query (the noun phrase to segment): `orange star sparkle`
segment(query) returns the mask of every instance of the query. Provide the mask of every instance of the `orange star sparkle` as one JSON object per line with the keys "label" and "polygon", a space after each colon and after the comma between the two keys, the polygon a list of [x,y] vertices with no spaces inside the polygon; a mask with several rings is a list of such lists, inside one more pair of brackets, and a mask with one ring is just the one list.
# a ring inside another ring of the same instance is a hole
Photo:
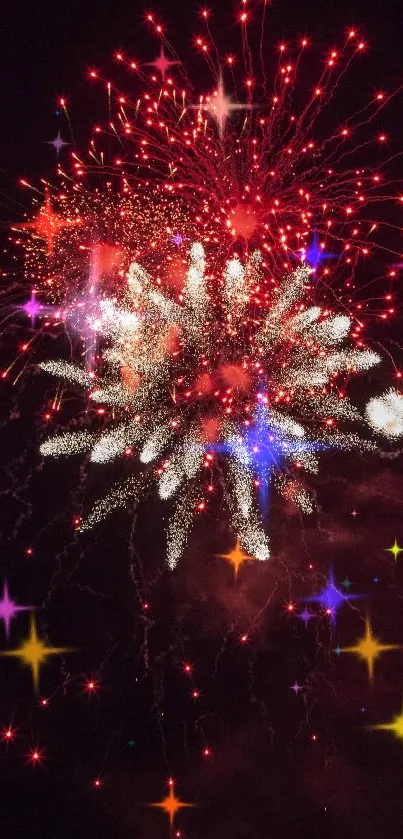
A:
{"label": "orange star sparkle", "polygon": [[19,647],[14,650],[10,650],[2,651],[0,655],[20,658],[23,663],[31,667],[35,690],[37,691],[39,687],[39,673],[40,667],[46,660],[48,656],[64,654],[73,650],[60,647],[46,647],[42,640],[38,637],[35,617],[32,613],[30,623],[30,635]]}
{"label": "orange star sparkle", "polygon": [[32,231],[34,235],[46,241],[48,255],[52,255],[54,251],[54,244],[56,238],[64,228],[78,222],[64,219],[53,211],[51,197],[47,192],[44,203],[33,220],[15,225],[17,229]]}
{"label": "orange star sparkle", "polygon": [[358,642],[355,646],[345,648],[341,648],[341,652],[347,652],[354,653],[367,662],[369,679],[372,680],[373,676],[374,662],[382,652],[393,650],[400,649],[401,645],[391,644],[393,645],[380,644],[377,639],[373,637],[370,621],[366,619],[366,630],[365,634]]}
{"label": "orange star sparkle", "polygon": [[171,780],[169,783],[169,794],[160,802],[151,804],[150,806],[157,807],[165,811],[169,815],[170,825],[171,829],[172,829],[176,813],[182,808],[195,806],[193,804],[182,802],[175,796],[174,789],[174,785]]}
{"label": "orange star sparkle", "polygon": [[238,540],[235,546],[232,551],[227,554],[219,554],[219,556],[227,561],[233,565],[234,569],[235,578],[237,578],[239,569],[242,564],[247,561],[256,561],[255,558],[243,552]]}

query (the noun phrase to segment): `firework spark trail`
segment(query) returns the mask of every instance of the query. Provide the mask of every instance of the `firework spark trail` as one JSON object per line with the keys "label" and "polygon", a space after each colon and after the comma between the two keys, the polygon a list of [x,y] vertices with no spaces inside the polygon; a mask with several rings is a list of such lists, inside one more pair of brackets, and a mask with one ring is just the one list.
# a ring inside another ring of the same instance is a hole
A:
{"label": "firework spark trail", "polygon": [[[369,143],[384,142],[385,134],[377,136],[372,125],[399,90],[378,93],[326,137],[314,131],[324,110],[331,116],[331,103],[353,60],[367,49],[358,32],[350,31],[341,46],[328,53],[314,90],[302,91],[299,79],[300,64],[310,44],[305,38],[298,47],[281,44],[272,93],[259,106],[259,79],[254,90],[246,84],[249,101],[254,107],[249,111],[247,132],[231,116],[231,95],[223,97],[221,118],[225,120],[224,138],[217,137],[218,103],[213,95],[196,95],[177,54],[152,15],[147,19],[176,61],[173,73],[159,80],[155,74],[150,77],[137,64],[119,53],[115,59],[136,76],[135,86],[140,85],[139,97],[128,95],[101,74],[92,70],[89,77],[107,88],[114,134],[123,152],[117,155],[96,152],[110,133],[109,124],[97,126],[90,145],[91,155],[103,163],[88,167],[84,156],[73,152],[73,176],[60,168],[61,187],[56,203],[66,222],[54,211],[46,228],[46,218],[19,225],[19,230],[39,235],[26,241],[29,266],[48,295],[60,296],[86,273],[84,256],[94,253],[100,240],[112,241],[123,253],[123,271],[129,243],[134,240],[141,261],[150,256],[154,269],[168,255],[169,229],[187,231],[187,240],[196,238],[222,256],[240,248],[246,253],[251,243],[262,250],[267,267],[277,274],[292,268],[291,254],[300,252],[315,229],[320,235],[320,249],[338,249],[337,271],[321,266],[320,275],[327,283],[336,280],[340,289],[345,282],[351,282],[355,263],[366,256],[369,248],[386,248],[372,238],[377,225],[364,217],[364,208],[374,201],[398,201],[398,181],[388,195],[385,159],[377,172],[359,164],[359,151]],[[234,74],[233,60],[224,61],[204,14],[209,46],[199,37],[195,41],[217,83],[225,66]],[[109,174],[117,184],[102,190],[84,186],[84,175]],[[49,287],[49,273],[40,236],[50,241],[58,234],[57,253],[48,254],[55,278]],[[247,59],[247,78],[252,67],[246,20],[241,22],[241,35]],[[233,75],[235,89],[246,82]],[[216,51],[213,61],[209,49]]]}

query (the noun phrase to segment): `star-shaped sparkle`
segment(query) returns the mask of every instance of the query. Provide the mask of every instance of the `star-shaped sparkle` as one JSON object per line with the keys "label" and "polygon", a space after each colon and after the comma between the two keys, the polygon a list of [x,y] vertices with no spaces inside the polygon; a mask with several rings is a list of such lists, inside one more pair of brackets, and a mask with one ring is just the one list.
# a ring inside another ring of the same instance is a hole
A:
{"label": "star-shaped sparkle", "polygon": [[33,220],[15,225],[16,229],[20,229],[30,231],[38,237],[46,241],[48,255],[53,255],[55,239],[64,228],[70,226],[73,222],[64,219],[53,211],[52,202],[49,192],[47,192],[44,203]]}
{"label": "star-shaped sparkle", "polygon": [[374,725],[370,726],[370,729],[375,730],[382,730],[391,731],[396,738],[403,740],[403,708],[401,713],[395,716],[390,722],[381,724]]}
{"label": "star-shaped sparkle", "polygon": [[242,104],[234,102],[225,94],[222,72],[220,70],[218,81],[218,86],[213,95],[207,97],[207,104],[201,105],[205,110],[209,111],[216,120],[220,138],[222,138],[224,133],[226,123],[232,112],[239,110],[249,109],[250,105],[246,103]]}
{"label": "star-shaped sparkle", "polygon": [[2,651],[1,655],[9,657],[15,657],[20,658],[23,663],[31,667],[34,686],[35,690],[38,691],[40,666],[44,663],[49,656],[67,653],[73,651],[69,648],[59,647],[47,647],[42,640],[38,637],[35,616],[31,613],[30,628],[30,634],[28,638],[22,642],[21,646],[13,650]]}
{"label": "star-shaped sparkle", "polygon": [[360,598],[363,595],[355,594],[344,594],[336,587],[335,583],[333,570],[330,569],[328,582],[326,587],[316,595],[302,598],[302,602],[315,602],[321,604],[322,606],[330,617],[333,624],[335,622],[338,609],[343,605],[351,600]]}
{"label": "star-shaped sparkle", "polygon": [[172,829],[176,813],[182,808],[191,807],[195,805],[180,801],[175,795],[173,782],[169,782],[169,794],[160,802],[151,804],[150,806],[157,807],[165,811],[169,815],[170,827]]}
{"label": "star-shaped sparkle", "polygon": [[267,403],[267,397],[259,392],[254,422],[242,435],[227,443],[214,443],[208,447],[222,454],[229,454],[237,459],[242,465],[246,465],[254,470],[258,479],[257,483],[259,496],[259,504],[262,514],[267,513],[270,483],[273,471],[279,469],[284,459],[289,458],[295,460],[304,452],[313,452],[331,448],[329,443],[320,441],[310,440],[302,436],[294,436],[281,430],[271,416]]}
{"label": "star-shaped sparkle", "polygon": [[255,558],[243,552],[238,540],[235,546],[229,553],[225,554],[219,554],[219,556],[227,561],[233,565],[234,569],[235,578],[237,578],[239,569],[244,562],[251,561],[255,560]]}
{"label": "star-shaped sparkle", "polygon": [[311,620],[314,616],[306,607],[305,608],[301,613],[297,613],[296,616],[297,617],[304,621],[306,628],[310,618]]}
{"label": "star-shaped sparkle", "polygon": [[152,62],[148,62],[145,66],[151,66],[156,68],[160,72],[163,82],[165,81],[166,75],[170,68],[171,67],[182,63],[176,60],[172,61],[168,58],[164,51],[163,45],[161,45],[160,53],[158,57]]}
{"label": "star-shaped sparkle", "polygon": [[17,308],[21,310],[29,317],[31,321],[31,326],[34,327],[36,319],[39,315],[42,310],[42,305],[38,302],[36,298],[36,293],[32,289],[30,297],[26,303]]}
{"label": "star-shaped sparkle", "polygon": [[57,157],[59,157],[60,150],[65,146],[70,144],[62,139],[60,130],[59,129],[57,136],[57,137],[50,141],[46,141],[48,145],[49,144],[53,145],[56,151]]}
{"label": "star-shaped sparkle", "polygon": [[389,552],[393,555],[395,562],[396,562],[400,552],[403,552],[403,547],[400,546],[397,541],[396,537],[393,545],[390,548],[384,549]]}
{"label": "star-shaped sparkle", "polygon": [[354,653],[367,663],[368,673],[370,681],[373,679],[374,661],[383,652],[400,649],[401,645],[392,644],[390,645],[379,643],[377,639],[373,637],[369,619],[367,619],[365,635],[358,641],[356,645],[349,647],[341,648],[341,652]]}
{"label": "star-shaped sparkle", "polygon": [[319,245],[317,233],[314,231],[310,245],[306,248],[301,249],[302,257],[303,261],[307,263],[315,273],[322,260],[335,258],[337,254],[330,253],[326,253],[324,249]]}
{"label": "star-shaped sparkle", "polygon": [[5,580],[3,587],[3,596],[0,602],[0,617],[4,622],[6,638],[9,638],[10,625],[11,621],[17,613],[28,610],[32,610],[33,606],[19,605],[11,599],[10,600],[7,580]]}
{"label": "star-shaped sparkle", "polygon": [[295,695],[298,695],[299,691],[303,690],[302,689],[302,686],[297,683],[299,682],[295,681],[293,685],[290,686],[290,689],[294,691]]}
{"label": "star-shaped sparkle", "polygon": [[296,459],[298,454],[305,452],[313,452],[330,447],[326,444],[319,441],[308,440],[303,437],[298,438],[280,431],[272,421],[266,400],[262,394],[258,402],[255,423],[248,428],[242,439],[242,446],[248,459],[253,465],[259,481],[259,503],[262,514],[267,510],[269,489],[272,472],[275,468],[279,468],[285,458],[295,455]]}

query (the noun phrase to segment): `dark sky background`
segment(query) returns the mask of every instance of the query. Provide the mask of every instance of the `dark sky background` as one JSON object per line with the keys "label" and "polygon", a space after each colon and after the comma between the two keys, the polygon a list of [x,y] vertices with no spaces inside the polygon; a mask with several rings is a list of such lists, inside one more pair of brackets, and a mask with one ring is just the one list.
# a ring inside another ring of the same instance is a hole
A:
{"label": "dark sky background", "polygon": [[[11,593],[19,602],[39,605],[38,623],[51,644],[75,647],[76,652],[43,668],[40,697],[34,698],[29,671],[17,662],[0,659],[0,725],[16,727],[15,741],[0,747],[0,839],[161,839],[170,835],[166,815],[145,805],[162,799],[168,776],[175,777],[178,796],[198,806],[181,812],[176,821],[183,839],[393,839],[403,836],[403,744],[387,732],[371,732],[366,726],[389,720],[401,710],[403,695],[403,650],[384,654],[376,664],[375,682],[368,684],[365,664],[352,656],[334,656],[334,647],[352,645],[363,633],[365,615],[370,613],[375,635],[387,643],[403,643],[403,571],[385,550],[396,538],[403,544],[403,476],[396,447],[384,445],[378,456],[339,455],[328,458],[315,483],[319,510],[304,521],[274,497],[270,512],[273,557],[269,563],[245,568],[236,584],[229,568],[214,555],[226,550],[231,539],[224,514],[218,509],[196,527],[184,562],[173,575],[164,570],[164,513],[146,500],[136,516],[120,512],[90,536],[76,538],[71,522],[91,492],[78,462],[42,464],[37,453],[48,386],[33,368],[17,388],[2,384],[0,532],[0,571],[8,576]],[[68,97],[76,139],[85,141],[92,116],[87,69],[106,66],[118,48],[144,61],[154,59],[159,45],[144,25],[142,4],[125,0],[67,0],[56,2],[24,0],[3,5],[0,32],[0,213],[4,230],[27,209],[26,196],[14,187],[18,178],[53,178],[54,150],[44,142],[57,134],[56,100],[61,94]],[[350,24],[359,27],[369,44],[368,75],[386,86],[403,82],[401,2],[280,0],[268,7],[267,39],[271,44],[305,33],[326,50]],[[365,599],[343,607],[333,632],[325,618],[310,621],[308,627],[286,613],[285,604],[320,590],[332,566],[339,585],[347,576]],[[193,2],[171,0],[154,7],[167,25],[167,35],[181,54],[191,56],[191,35],[199,29]],[[229,48],[234,34],[235,4],[220,0],[220,42]],[[3,348],[6,358],[24,333],[21,323],[5,333]],[[23,614],[13,623],[11,641],[15,647],[25,635],[29,624]],[[367,381],[381,391],[393,384],[390,366]],[[403,121],[397,106],[391,131],[403,147]],[[29,765],[26,757],[36,744],[44,752],[41,766]],[[111,469],[94,491],[107,488],[115,476]],[[351,74],[351,84],[363,84],[367,70]],[[93,678],[99,686],[93,696],[85,691],[86,680]],[[184,661],[193,664],[192,679],[183,673]],[[297,697],[290,688],[296,679],[304,688]],[[248,629],[250,640],[244,645],[238,639]],[[399,325],[386,338],[399,338]],[[46,357],[46,340],[40,351]]]}

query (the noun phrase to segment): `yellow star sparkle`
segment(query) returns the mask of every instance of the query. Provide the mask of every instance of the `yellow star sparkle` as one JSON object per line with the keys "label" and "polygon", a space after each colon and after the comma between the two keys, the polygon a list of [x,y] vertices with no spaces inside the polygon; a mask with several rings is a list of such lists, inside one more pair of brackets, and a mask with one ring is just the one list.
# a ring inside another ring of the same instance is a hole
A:
{"label": "yellow star sparkle", "polygon": [[390,548],[384,549],[389,552],[393,555],[395,562],[396,562],[400,552],[403,552],[403,547],[399,546],[396,537],[393,545]]}
{"label": "yellow star sparkle", "polygon": [[377,639],[373,637],[370,621],[366,619],[366,630],[365,634],[358,642],[355,646],[340,649],[344,652],[354,653],[367,662],[369,679],[372,680],[373,676],[374,662],[382,652],[393,650],[400,649],[401,645],[391,644],[393,645],[380,644]]}
{"label": "yellow star sparkle", "polygon": [[219,554],[218,556],[224,559],[233,565],[235,577],[237,577],[239,569],[242,564],[247,561],[256,561],[254,557],[244,553],[238,541],[232,551],[227,554]]}
{"label": "yellow star sparkle", "polygon": [[371,729],[376,730],[384,730],[392,732],[396,738],[403,740],[403,708],[402,712],[394,717],[389,723],[386,723],[375,725],[370,726]]}
{"label": "yellow star sparkle", "polygon": [[10,650],[2,651],[0,655],[20,658],[23,663],[31,667],[34,686],[36,691],[39,689],[39,675],[40,667],[46,660],[48,656],[64,654],[73,651],[69,648],[55,647],[46,647],[42,640],[38,637],[35,617],[32,613],[30,621],[30,635],[19,647],[14,650]]}
{"label": "yellow star sparkle", "polygon": [[169,815],[170,825],[171,829],[172,829],[176,813],[182,808],[189,807],[193,807],[194,805],[189,803],[181,802],[175,795],[173,782],[170,781],[169,786],[169,794],[160,802],[151,804],[150,806],[157,807],[165,811]]}

